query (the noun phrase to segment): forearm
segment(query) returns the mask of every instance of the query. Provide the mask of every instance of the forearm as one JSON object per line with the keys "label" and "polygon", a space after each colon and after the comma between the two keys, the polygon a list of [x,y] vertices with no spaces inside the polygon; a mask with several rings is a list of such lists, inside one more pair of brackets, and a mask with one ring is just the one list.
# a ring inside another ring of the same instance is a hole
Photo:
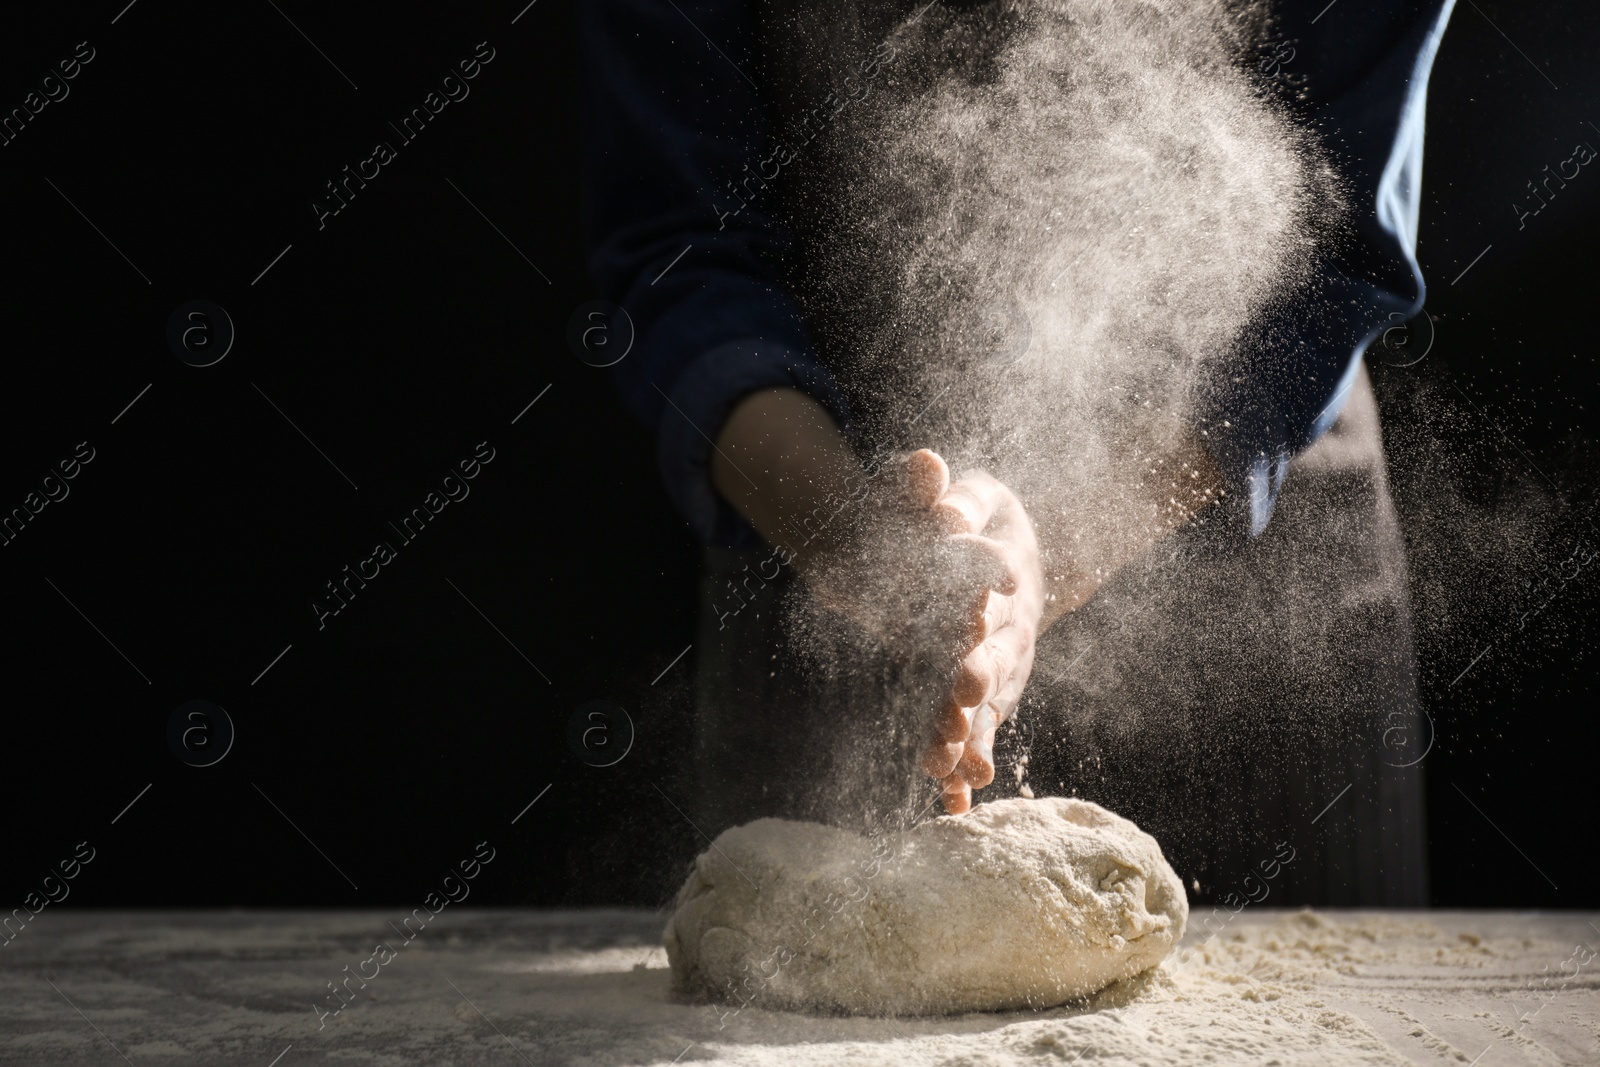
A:
{"label": "forearm", "polygon": [[850,478],[861,476],[861,466],[830,413],[809,395],[788,387],[751,392],[734,406],[717,437],[711,461],[712,486],[771,544],[785,546],[802,575],[813,560],[844,532],[827,521],[847,496]]}
{"label": "forearm", "polygon": [[[627,311],[588,315],[581,340],[594,364],[607,365],[626,409],[657,437],[658,459],[667,493],[697,539],[713,546],[749,545],[755,538],[707,477],[715,455],[706,434],[716,437],[736,399],[756,390],[795,386],[820,399],[841,422],[848,418],[842,398],[817,360],[780,272],[789,237],[768,213],[770,197],[748,204],[732,194],[731,178],[760,159],[769,147],[763,101],[755,86],[731,65],[685,66],[664,55],[658,42],[684,30],[683,14],[669,5],[643,0],[587,0],[576,9],[586,83],[583,113],[586,229],[590,272],[600,296]],[[706,0],[693,5],[694,23],[733,56],[758,47],[759,10],[747,0]],[[637,342],[625,353],[627,325]]]}
{"label": "forearm", "polygon": [[[861,476],[862,468],[833,419],[821,405],[799,390],[780,388],[752,392],[734,407],[717,438],[711,462],[712,485],[769,543],[786,546],[800,572],[843,538],[845,522],[827,522],[849,496],[850,481]],[[1119,569],[1183,525],[1222,495],[1223,474],[1197,436],[1185,433],[1125,477],[1098,486],[1089,505],[1053,511],[1027,505],[1037,534],[1045,583],[1041,631],[1084,603]]]}

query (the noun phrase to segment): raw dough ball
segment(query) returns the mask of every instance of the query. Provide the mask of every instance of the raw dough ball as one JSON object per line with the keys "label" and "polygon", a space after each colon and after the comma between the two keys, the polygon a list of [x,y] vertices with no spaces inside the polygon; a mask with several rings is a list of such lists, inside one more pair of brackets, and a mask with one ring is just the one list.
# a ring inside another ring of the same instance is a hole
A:
{"label": "raw dough ball", "polygon": [[964,816],[935,818],[912,829],[871,839],[820,824],[765,819],[726,831],[698,859],[663,935],[678,992],[767,1008],[832,1010],[861,1014],[923,1014],[1052,1007],[1158,965],[1182,936],[1188,910],[1184,889],[1153,838],[1130,821],[1083,800],[1062,798],[982,803]]}

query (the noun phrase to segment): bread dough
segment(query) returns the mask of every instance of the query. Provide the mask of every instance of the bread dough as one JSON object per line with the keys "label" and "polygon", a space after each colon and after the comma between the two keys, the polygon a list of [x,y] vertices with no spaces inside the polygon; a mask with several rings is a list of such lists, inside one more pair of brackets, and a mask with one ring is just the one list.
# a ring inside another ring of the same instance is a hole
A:
{"label": "bread dough", "polygon": [[907,831],[870,838],[820,824],[766,818],[725,832],[698,858],[663,935],[677,992],[743,1006],[869,1014],[932,1014],[1055,1006],[1156,966],[1181,938],[1188,912],[1186,894],[1155,840],[1130,821],[1082,799],[1015,799],[980,804],[966,815],[937,817]]}

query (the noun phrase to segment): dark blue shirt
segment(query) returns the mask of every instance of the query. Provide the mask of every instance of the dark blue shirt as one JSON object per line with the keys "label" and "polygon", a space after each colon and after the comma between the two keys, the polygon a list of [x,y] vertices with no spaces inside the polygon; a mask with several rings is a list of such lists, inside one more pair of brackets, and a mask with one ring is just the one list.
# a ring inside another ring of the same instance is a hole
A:
{"label": "dark blue shirt", "polygon": [[[727,547],[756,547],[761,540],[713,489],[708,473],[713,443],[734,403],[751,391],[792,386],[814,396],[844,425],[849,416],[840,390],[814,354],[804,323],[774,266],[788,238],[754,200],[735,215],[723,187],[768,150],[767,115],[757,83],[757,26],[753,0],[584,0],[578,8],[585,67],[585,218],[590,240],[590,271],[603,296],[625,307],[636,328],[635,348],[612,370],[627,409],[657,433],[659,464],[668,493],[702,540]],[[1207,409],[1207,439],[1231,484],[1248,495],[1252,534],[1266,527],[1291,456],[1317,439],[1336,419],[1355,379],[1362,352],[1385,328],[1420,311],[1425,293],[1416,255],[1426,81],[1455,0],[1285,0],[1275,6],[1282,46],[1269,58],[1305,86],[1292,106],[1319,137],[1355,196],[1354,240],[1341,242],[1296,304],[1261,330],[1262,354],[1226,381]]]}

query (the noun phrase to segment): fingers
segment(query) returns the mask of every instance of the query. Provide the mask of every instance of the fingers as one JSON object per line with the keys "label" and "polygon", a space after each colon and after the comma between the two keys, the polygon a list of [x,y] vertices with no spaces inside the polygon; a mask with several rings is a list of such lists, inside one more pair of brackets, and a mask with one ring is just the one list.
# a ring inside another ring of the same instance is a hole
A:
{"label": "fingers", "polygon": [[906,473],[910,499],[913,506],[921,508],[933,508],[949,489],[950,479],[948,466],[938,454],[928,449],[920,449],[906,458]]}
{"label": "fingers", "polygon": [[991,747],[986,754],[979,751],[970,743],[952,773],[967,782],[971,789],[982,789],[991,784],[996,774]]}
{"label": "fingers", "polygon": [[934,718],[934,736],[923,753],[922,764],[925,771],[931,778],[942,779],[948,777],[955,768],[964,751],[965,742],[971,733],[971,720],[973,709],[962,707],[952,702],[939,711]]}
{"label": "fingers", "polygon": [[948,777],[955,769],[964,752],[965,746],[963,742],[947,743],[935,740],[923,752],[923,767],[928,776],[941,780]]}
{"label": "fingers", "polygon": [[977,586],[1012,596],[1028,570],[1027,562],[1038,552],[1031,525],[1010,489],[985,471],[970,472],[952,484],[948,466],[940,455],[926,448],[905,456],[906,492],[913,507],[931,510],[937,525],[963,550],[976,570],[970,576]]}
{"label": "fingers", "polygon": [[1012,545],[985,535],[960,533],[950,535],[949,542],[965,555],[972,569],[971,577],[975,584],[1008,596],[1014,593],[1023,574],[1025,554]]}
{"label": "fingers", "polygon": [[978,709],[974,716],[972,734],[966,743],[953,773],[961,778],[973,789],[982,789],[993,781],[995,770],[993,755],[993,744],[999,717],[991,706],[986,705]]}
{"label": "fingers", "polygon": [[1008,501],[1010,494],[1004,485],[988,474],[980,471],[967,474],[953,484],[938,498],[934,510],[948,533],[982,534],[988,527],[991,519]]}
{"label": "fingers", "polygon": [[1018,669],[1001,685],[997,694],[989,703],[995,712],[997,725],[1010,720],[1013,716],[1031,671],[1031,662],[1024,668]]}
{"label": "fingers", "polygon": [[956,482],[940,505],[947,517],[961,511],[960,524],[969,525],[982,521],[984,525],[965,532],[952,532],[949,539],[974,554],[979,576],[987,568],[994,577],[984,584],[1006,597],[1025,593],[1030,602],[1043,596],[1038,543],[1032,523],[1022,505],[1005,486],[981,471]]}
{"label": "fingers", "polygon": [[957,775],[952,774],[942,782],[942,802],[947,813],[954,815],[964,814],[971,808],[971,787]]}
{"label": "fingers", "polygon": [[1003,647],[1005,651],[996,655],[997,660],[1003,656],[1008,666],[993,695],[987,699],[987,704],[995,711],[995,725],[1009,720],[1014,713],[1030,676],[1035,654],[1035,640],[1031,629],[1020,623],[1008,627],[996,634],[990,643]]}
{"label": "fingers", "polygon": [[[960,632],[958,655],[965,657],[993,635],[1017,623],[1023,614],[1012,594],[1006,594],[993,587],[986,587],[979,590]],[[1010,582],[996,582],[1003,587]]]}
{"label": "fingers", "polygon": [[[934,735],[936,740],[946,743],[958,743],[963,741],[971,734],[971,710],[953,702],[948,704],[934,717]],[[940,774],[934,777],[944,777]]]}
{"label": "fingers", "polygon": [[993,750],[996,727],[1010,716],[1020,698],[1030,670],[1043,593],[1036,537],[1023,505],[1005,485],[983,471],[969,473],[952,483],[948,466],[938,454],[924,448],[906,457],[907,495],[912,506],[927,511],[943,534],[931,570],[942,577],[942,586],[926,591],[935,615],[942,616],[941,639],[960,646],[961,660],[951,684],[951,699],[934,717],[932,736],[922,754],[923,770],[941,782],[941,797],[946,811],[956,815],[970,810],[973,790],[987,787],[995,777]]}
{"label": "fingers", "polygon": [[959,648],[958,654],[964,656],[983,641],[992,630],[987,609],[988,590],[981,590],[973,600],[958,635]]}
{"label": "fingers", "polygon": [[984,788],[993,782],[995,774],[993,744],[1000,716],[993,708],[987,706],[976,709],[972,735],[964,742],[950,743],[935,741],[924,751],[923,764],[925,772],[941,781],[944,806],[950,814],[961,814],[970,808],[972,790]]}
{"label": "fingers", "polygon": [[997,687],[998,675],[995,670],[989,645],[985,643],[976,647],[964,657],[957,671],[952,687],[953,700],[964,707],[975,707],[987,700]]}
{"label": "fingers", "polygon": [[[952,702],[935,716],[935,737],[924,752],[923,767],[930,776],[942,780],[946,810],[954,814],[969,810],[972,790],[991,785],[995,775],[993,748],[997,727],[1012,716],[1032,669],[1034,642],[1032,627],[1010,620],[967,656],[953,685]],[[996,618],[1006,608],[995,604]]]}
{"label": "fingers", "polygon": [[1021,661],[1025,646],[1031,645],[1031,637],[1023,627],[1009,626],[991,636],[965,656],[956,674],[952,689],[954,700],[964,707],[976,707],[994,698],[1003,684],[1009,680]]}
{"label": "fingers", "polygon": [[1016,618],[1015,603],[1011,597],[991,591],[985,594],[983,609],[981,615],[981,632],[979,642],[1011,625]]}

